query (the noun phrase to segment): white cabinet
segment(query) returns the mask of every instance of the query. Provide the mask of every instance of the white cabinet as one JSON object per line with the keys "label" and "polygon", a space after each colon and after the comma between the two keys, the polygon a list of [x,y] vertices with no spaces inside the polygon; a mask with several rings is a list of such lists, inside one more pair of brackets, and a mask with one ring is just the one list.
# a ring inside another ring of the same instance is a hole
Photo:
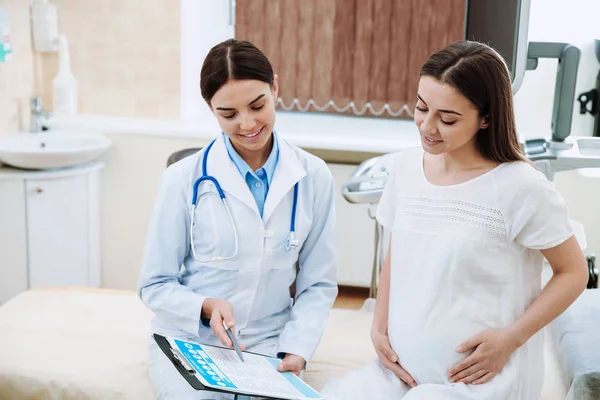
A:
{"label": "white cabinet", "polygon": [[335,184],[336,224],[336,232],[338,240],[338,284],[347,286],[370,287],[373,265],[374,255],[375,221],[370,218],[368,213],[369,205],[348,203],[341,194],[341,188],[357,167],[356,165],[334,164],[328,164],[333,175]]}
{"label": "white cabinet", "polygon": [[34,288],[45,286],[68,285],[75,285],[88,282],[88,270],[82,266],[86,266],[88,260],[87,249],[88,224],[87,219],[88,210],[87,197],[87,176],[75,176],[48,180],[27,180],[25,186],[27,219],[26,217],[28,245],[29,287]]}
{"label": "white cabinet", "polygon": [[101,278],[99,221],[99,173],[103,166],[100,162],[61,170],[43,171],[25,171],[6,168],[0,170],[0,304],[26,289],[57,286],[99,286]]}
{"label": "white cabinet", "polygon": [[0,304],[17,294],[27,289],[28,285],[27,268],[27,259],[25,215],[24,180],[0,180]]}

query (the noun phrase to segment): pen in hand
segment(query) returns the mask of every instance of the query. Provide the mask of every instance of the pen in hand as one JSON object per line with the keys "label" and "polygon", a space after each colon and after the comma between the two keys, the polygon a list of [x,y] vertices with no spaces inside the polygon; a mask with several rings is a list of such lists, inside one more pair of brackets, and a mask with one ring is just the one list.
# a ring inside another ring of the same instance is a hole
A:
{"label": "pen in hand", "polygon": [[242,362],[244,362],[244,358],[240,347],[234,334],[231,330],[226,324],[224,320],[223,321],[223,326],[228,336],[231,341],[238,356]]}

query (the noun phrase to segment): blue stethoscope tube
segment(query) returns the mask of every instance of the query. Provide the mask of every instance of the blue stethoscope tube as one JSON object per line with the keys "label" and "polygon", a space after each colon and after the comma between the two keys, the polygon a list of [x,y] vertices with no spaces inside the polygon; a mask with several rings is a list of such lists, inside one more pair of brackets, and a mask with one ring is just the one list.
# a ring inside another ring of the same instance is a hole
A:
{"label": "blue stethoscope tube", "polygon": [[[223,261],[234,258],[238,252],[238,239],[234,221],[229,207],[226,200],[225,194],[216,178],[207,174],[207,160],[210,151],[217,139],[214,139],[208,146],[204,153],[202,163],[202,176],[196,180],[193,187],[190,229],[190,239],[193,257],[200,263]],[[198,186],[204,181],[208,181],[212,182],[216,189],[220,198],[223,203],[229,218],[234,234],[234,252],[228,256],[218,256],[207,259],[200,259],[195,252],[194,239],[193,235],[195,220],[195,211],[197,206],[198,194]],[[298,195],[298,182],[294,186],[294,194],[291,217],[290,228],[290,232],[286,240],[285,247],[285,251],[290,251],[292,247],[297,248],[299,243],[295,236],[295,225]]]}

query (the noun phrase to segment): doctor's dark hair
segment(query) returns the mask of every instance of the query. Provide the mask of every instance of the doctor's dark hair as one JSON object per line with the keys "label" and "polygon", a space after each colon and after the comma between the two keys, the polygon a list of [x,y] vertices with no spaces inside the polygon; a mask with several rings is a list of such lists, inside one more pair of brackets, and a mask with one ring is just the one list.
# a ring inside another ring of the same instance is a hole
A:
{"label": "doctor's dark hair", "polygon": [[476,136],[476,145],[481,154],[486,158],[500,163],[526,160],[522,154],[518,138],[514,113],[513,96],[510,76],[507,65],[501,56],[492,48],[484,44],[472,41],[462,41],[450,45],[432,55],[423,66],[420,73],[421,77],[426,76],[431,77],[442,83],[452,86],[475,106],[479,112],[479,117],[486,117],[487,128],[480,129]]}
{"label": "doctor's dark hair", "polygon": [[213,47],[209,52],[202,66],[200,76],[200,85],[202,97],[210,105],[212,98],[217,91],[230,80],[258,80],[272,85],[274,82],[274,73],[271,64],[263,52],[251,43],[247,41],[233,39],[229,39]]}

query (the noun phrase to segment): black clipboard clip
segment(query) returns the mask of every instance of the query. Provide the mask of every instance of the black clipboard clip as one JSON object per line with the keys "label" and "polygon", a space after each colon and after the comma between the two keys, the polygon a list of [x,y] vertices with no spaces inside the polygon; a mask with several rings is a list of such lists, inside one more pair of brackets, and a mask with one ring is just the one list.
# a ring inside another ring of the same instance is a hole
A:
{"label": "black clipboard clip", "polygon": [[188,363],[188,362],[183,355],[178,349],[171,347],[170,350],[173,356],[174,360],[174,361],[178,362],[183,369],[187,372],[191,374],[194,374],[198,372]]}
{"label": "black clipboard clip", "polygon": [[171,347],[166,337],[155,333],[153,337],[159,347],[186,381],[196,390],[212,390],[204,386],[196,376],[196,370],[190,365],[182,354],[178,349]]}

